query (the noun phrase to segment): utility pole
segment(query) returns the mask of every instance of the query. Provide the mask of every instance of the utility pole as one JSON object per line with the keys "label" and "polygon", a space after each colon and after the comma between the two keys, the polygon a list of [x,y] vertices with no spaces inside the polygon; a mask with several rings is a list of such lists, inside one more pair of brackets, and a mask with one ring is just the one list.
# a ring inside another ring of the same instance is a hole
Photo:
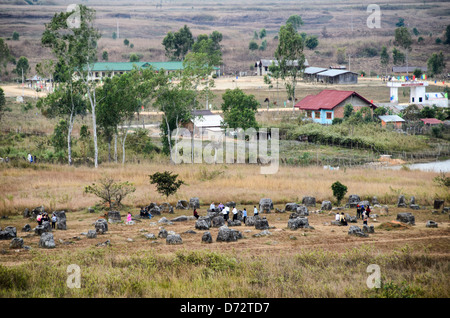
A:
{"label": "utility pole", "polygon": [[22,101],[24,97],[24,82],[23,67],[22,69]]}

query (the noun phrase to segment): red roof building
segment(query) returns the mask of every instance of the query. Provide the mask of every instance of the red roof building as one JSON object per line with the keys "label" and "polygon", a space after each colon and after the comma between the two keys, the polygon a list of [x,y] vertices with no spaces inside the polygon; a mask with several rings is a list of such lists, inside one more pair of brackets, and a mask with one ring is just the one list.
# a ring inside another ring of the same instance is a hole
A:
{"label": "red roof building", "polygon": [[422,118],[424,119],[419,119],[426,125],[430,125],[428,126],[434,125],[443,124],[443,121],[439,120],[435,118]]}
{"label": "red roof building", "polygon": [[351,104],[355,112],[364,107],[370,107],[373,111],[377,106],[354,91],[328,90],[324,90],[316,95],[308,95],[296,104],[295,107],[306,112],[308,118],[312,119],[316,122],[324,124],[331,124],[334,118],[344,118],[344,106],[347,104]]}

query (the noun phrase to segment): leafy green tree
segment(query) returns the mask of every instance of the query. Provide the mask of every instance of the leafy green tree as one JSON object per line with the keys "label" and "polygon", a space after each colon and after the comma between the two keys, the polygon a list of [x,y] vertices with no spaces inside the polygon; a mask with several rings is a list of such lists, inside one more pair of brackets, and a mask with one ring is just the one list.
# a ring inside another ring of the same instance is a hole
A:
{"label": "leafy green tree", "polygon": [[267,41],[265,40],[263,40],[260,47],[259,48],[260,51],[265,51],[267,47]]}
{"label": "leafy green tree", "polygon": [[304,45],[302,37],[297,32],[292,23],[287,23],[289,24],[280,27],[278,45],[275,51],[275,58],[277,59],[280,70],[281,78],[285,81],[285,85],[288,95],[288,97],[292,99],[293,106],[293,110],[295,110],[295,93],[297,81],[302,74],[305,67],[305,57],[303,53]]}
{"label": "leafy green tree", "polygon": [[337,58],[337,62],[338,64],[342,64],[346,63],[347,57],[346,52],[346,48],[337,48],[336,54]]}
{"label": "leafy green tree", "polygon": [[1,120],[3,113],[5,109],[6,100],[5,96],[4,91],[1,87],[0,90],[0,120]]}
{"label": "leafy green tree", "polygon": [[102,54],[102,60],[107,61],[108,61],[109,58],[108,53],[107,51],[103,51]]}
{"label": "leafy green tree", "polygon": [[66,120],[62,119],[61,119],[59,123],[55,126],[53,135],[51,137],[50,142],[51,140],[51,144],[55,149],[56,151],[60,151],[65,150],[67,146],[66,141],[67,143],[68,128],[68,124]]}
{"label": "leafy green tree", "polygon": [[113,178],[109,177],[104,177],[100,179],[98,184],[94,183],[91,185],[85,187],[84,192],[89,194],[93,194],[100,198],[104,203],[108,203],[111,210],[114,207],[120,207],[123,199],[129,194],[135,192],[136,189],[133,184],[127,181],[125,182],[116,182]]}
{"label": "leafy green tree", "polygon": [[8,46],[6,42],[5,42],[3,38],[0,38],[0,75],[3,67],[3,70],[6,70],[8,62],[9,62],[11,58],[11,54]]}
{"label": "leafy green tree", "polygon": [[428,71],[432,76],[440,74],[443,72],[446,66],[445,59],[442,51],[439,53],[433,53],[427,62]]}
{"label": "leafy green tree", "polygon": [[131,61],[129,62],[138,62],[140,61],[140,57],[135,53],[132,53],[130,56],[129,60]]}
{"label": "leafy green tree", "polygon": [[316,35],[311,35],[313,36],[307,36],[305,40],[305,45],[308,49],[313,50],[317,47],[319,43],[318,38]]}
{"label": "leafy green tree", "polygon": [[259,48],[258,44],[254,41],[250,41],[249,46],[249,50],[254,51],[258,49]]}
{"label": "leafy green tree", "polygon": [[265,28],[262,28],[259,33],[259,38],[262,39],[265,37],[266,37],[267,33]]}
{"label": "leafy green tree", "polygon": [[293,15],[289,17],[286,22],[286,25],[290,23],[296,30],[300,28],[304,23],[300,15]]}
{"label": "leafy green tree", "polygon": [[23,56],[21,56],[17,62],[16,67],[14,71],[18,76],[22,76],[23,73],[24,78],[25,78],[30,69],[29,63],[27,58]]}
{"label": "leafy green tree", "polygon": [[128,39],[124,39],[123,44],[124,42],[124,45],[128,47],[130,43]]}
{"label": "leafy green tree", "polygon": [[344,107],[344,117],[345,119],[350,117],[353,114],[354,110],[353,105],[351,104],[346,104]]}
{"label": "leafy green tree", "polygon": [[420,33],[416,27],[414,27],[412,31],[415,36],[418,36]]}
{"label": "leafy green tree", "polygon": [[434,108],[427,106],[426,106],[421,109],[423,110],[420,110],[420,117],[423,118],[435,118],[436,116],[436,110]]}
{"label": "leafy green tree", "polygon": [[[395,35],[394,44],[399,46],[404,49],[406,58],[406,64],[408,68],[408,53],[411,49],[412,42],[412,38],[411,35],[409,31],[406,27],[400,27],[395,30]],[[408,70],[407,73],[408,75]]]}
{"label": "leafy green tree", "polygon": [[416,78],[420,78],[421,77],[423,73],[421,69],[417,68],[413,71],[413,74]]}
{"label": "leafy green tree", "polygon": [[337,181],[332,184],[331,188],[333,192],[333,196],[337,199],[338,206],[341,202],[347,192],[348,188],[344,185],[338,181]]}
{"label": "leafy green tree", "polygon": [[403,119],[410,121],[418,120],[420,117],[420,110],[417,105],[413,104],[411,104],[404,109],[401,114]]}
{"label": "leafy green tree", "polygon": [[374,115],[377,116],[382,116],[387,114],[388,113],[388,109],[386,107],[380,106],[378,107],[374,110]]}
{"label": "leafy green tree", "polygon": [[14,31],[12,35],[12,39],[15,41],[18,41],[20,36],[18,32]]}
{"label": "leafy green tree", "polygon": [[112,34],[112,39],[116,40],[117,38],[117,34],[118,33],[114,32]]}
{"label": "leafy green tree", "polygon": [[221,106],[224,116],[224,121],[226,125],[231,128],[241,128],[244,130],[248,128],[257,128],[258,124],[255,118],[255,116],[259,104],[254,95],[248,95],[244,93],[240,88],[236,88],[232,90],[228,88],[222,96],[223,102]]}
{"label": "leafy green tree", "polygon": [[404,27],[404,18],[399,18],[398,22],[396,24],[395,23],[396,27]]}
{"label": "leafy green tree", "polygon": [[405,61],[405,55],[400,51],[396,48],[393,48],[392,54],[393,60],[393,64],[395,65],[399,65],[404,63]]}
{"label": "leafy green tree", "polygon": [[54,15],[49,24],[45,24],[45,29],[40,42],[45,46],[51,48],[53,53],[58,61],[56,69],[58,74],[58,79],[64,82],[69,87],[73,87],[72,80],[75,76],[82,82],[82,89],[85,93],[89,102],[93,128],[94,150],[94,165],[98,168],[98,154],[97,135],[96,112],[97,101],[96,94],[96,85],[92,68],[92,64],[97,60],[97,42],[101,35],[94,26],[95,14],[95,10],[82,5],[78,5],[79,21],[79,27],[74,27],[67,22],[74,12],[63,12]]}
{"label": "leafy green tree", "polygon": [[278,105],[279,97],[279,80],[281,79],[281,75],[280,68],[276,65],[274,61],[272,61],[272,65],[269,66],[269,71],[273,79],[274,78],[276,81],[277,100],[276,102]]}
{"label": "leafy green tree", "polygon": [[157,192],[161,194],[166,196],[166,198],[176,193],[182,184],[186,183],[182,180],[177,180],[179,174],[172,174],[172,172],[166,171],[161,173],[157,172],[149,176],[151,185],[152,184],[156,185]]}
{"label": "leafy green tree", "polygon": [[192,47],[192,52],[197,53],[205,54],[207,58],[205,62],[210,66],[217,66],[222,64],[222,55],[220,42],[221,42],[223,37],[221,33],[217,31],[213,31],[209,36],[205,34],[199,35],[196,41]]}
{"label": "leafy green tree", "polygon": [[386,73],[385,73],[387,77],[387,69],[389,64],[390,58],[388,51],[386,46],[383,46],[380,55],[380,63],[383,68],[385,68]]}
{"label": "leafy green tree", "polygon": [[444,42],[442,43],[449,45],[450,45],[450,25],[447,25],[445,32],[444,38]]}
{"label": "leafy green tree", "polygon": [[194,39],[190,30],[186,25],[177,32],[168,32],[162,43],[165,49],[166,55],[168,57],[172,60],[179,60],[177,61],[183,60],[185,56],[192,47],[194,43]]}

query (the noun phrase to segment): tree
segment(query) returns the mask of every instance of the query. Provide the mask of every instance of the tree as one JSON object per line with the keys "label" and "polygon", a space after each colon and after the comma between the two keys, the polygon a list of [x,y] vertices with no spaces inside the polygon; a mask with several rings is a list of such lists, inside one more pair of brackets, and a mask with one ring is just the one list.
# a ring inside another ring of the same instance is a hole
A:
{"label": "tree", "polygon": [[398,22],[395,24],[397,28],[398,27],[403,27],[404,25],[404,18],[399,18]]}
{"label": "tree", "polygon": [[412,31],[415,36],[418,36],[420,33],[416,27],[414,27]]}
{"label": "tree", "polygon": [[18,32],[14,31],[12,35],[12,40],[17,41],[18,41],[20,36]]}
{"label": "tree", "polygon": [[182,184],[186,183],[182,180],[176,180],[179,174],[171,174],[173,172],[165,171],[161,173],[157,172],[149,176],[151,184],[156,184],[157,192],[163,195],[167,198],[171,195],[175,194]]}
{"label": "tree", "polygon": [[1,74],[2,67],[5,71],[6,70],[8,62],[10,61],[11,57],[10,51],[8,46],[6,42],[5,42],[3,38],[0,38],[0,74]]}
{"label": "tree", "polygon": [[128,47],[130,42],[129,41],[128,39],[124,39],[123,44],[124,42],[124,45]]}
{"label": "tree", "polygon": [[426,106],[421,109],[423,110],[420,110],[420,117],[423,118],[435,118],[436,116],[436,110],[434,108],[427,106]]}
{"label": "tree", "polygon": [[117,34],[118,33],[114,32],[112,34],[112,39],[116,40],[117,38]]}
{"label": "tree", "polygon": [[259,33],[259,38],[262,39],[265,37],[266,37],[267,33],[265,28],[262,28]]}
{"label": "tree", "polygon": [[129,60],[131,61],[129,62],[138,62],[140,61],[140,57],[137,55],[139,54],[133,53],[130,56]]}
{"label": "tree", "polygon": [[0,90],[0,121],[1,119],[4,111],[4,107],[6,103],[6,101],[4,91],[1,87]]}
{"label": "tree", "polygon": [[305,67],[305,57],[303,53],[304,44],[302,38],[291,23],[280,27],[278,45],[275,51],[275,58],[277,59],[280,70],[281,78],[285,81],[285,85],[288,95],[288,97],[292,99],[293,106],[293,110],[295,110],[295,92],[298,79],[302,74]]}
{"label": "tree", "polygon": [[[408,52],[411,50],[412,38],[410,33],[406,27],[403,26],[398,28],[395,31],[395,37],[394,44],[399,46],[404,49],[406,57],[406,64],[408,68]],[[407,69],[407,73],[408,75],[408,71]]]}
{"label": "tree", "polygon": [[340,203],[344,197],[347,192],[347,186],[344,185],[338,181],[337,181],[332,184],[331,188],[333,192],[333,195],[337,200],[338,205],[340,205]]}
{"label": "tree", "polygon": [[350,117],[353,113],[354,109],[352,104],[346,104],[344,107],[344,117],[345,119]]}
{"label": "tree", "polygon": [[[97,42],[100,37],[98,30],[94,28],[95,10],[82,5],[78,5],[77,10],[79,24],[73,25],[68,22],[74,12],[63,12],[54,15],[50,23],[45,24],[45,29],[40,42],[45,46],[51,48],[58,61],[56,68],[58,73],[59,80],[63,82],[66,86],[64,96],[70,94],[74,97],[74,90],[78,89],[86,94],[90,107],[89,111],[92,117],[94,148],[94,165],[98,168],[98,155],[97,134],[96,111],[97,102],[96,93],[96,83],[94,79],[92,68],[92,63],[96,61],[97,57]],[[79,87],[73,80],[75,76],[79,79]]]}
{"label": "tree", "polygon": [[263,40],[260,47],[259,48],[260,51],[265,51],[267,47],[267,40]]}
{"label": "tree", "polygon": [[184,59],[185,56],[192,47],[193,43],[194,43],[194,39],[190,30],[185,24],[184,27],[180,29],[176,32],[168,32],[162,43],[164,47],[166,52],[166,56],[172,60],[176,60],[180,61]]}
{"label": "tree", "polygon": [[249,50],[254,51],[258,49],[259,48],[258,44],[254,41],[250,41],[249,46]]}
{"label": "tree", "polygon": [[286,25],[290,23],[293,27],[295,30],[299,29],[304,23],[300,15],[291,15],[286,22]]}
{"label": "tree", "polygon": [[67,145],[66,142],[67,142],[68,128],[68,124],[66,120],[62,119],[61,119],[59,123],[55,126],[53,135],[52,135],[50,140],[51,144],[55,149],[57,151],[61,151],[65,149]]}
{"label": "tree", "polygon": [[241,128],[244,130],[252,127],[256,129],[258,126],[255,116],[259,104],[254,95],[248,95],[244,93],[240,88],[236,88],[232,90],[228,88],[222,96],[223,102],[221,106],[224,116],[224,121],[228,127],[236,129],[237,128]]}
{"label": "tree", "polygon": [[109,58],[108,53],[107,51],[103,51],[102,54],[102,60],[107,61],[108,61]]}
{"label": "tree", "polygon": [[396,48],[393,48],[392,54],[393,60],[393,64],[395,65],[399,65],[404,63],[405,61],[405,55]]}
{"label": "tree", "polygon": [[413,104],[412,104],[408,106],[402,111],[402,115],[401,117],[406,120],[411,121],[418,120],[420,117],[420,110],[417,105]]}
{"label": "tree", "polygon": [[413,74],[416,78],[420,78],[421,77],[423,73],[421,69],[420,68],[416,68],[413,72]]}
{"label": "tree", "polygon": [[431,76],[437,75],[442,73],[446,66],[444,56],[442,51],[439,53],[433,53],[431,57],[429,58],[427,62],[427,66]]}
{"label": "tree", "polygon": [[317,47],[319,43],[318,38],[316,35],[311,35],[313,36],[307,36],[305,40],[305,45],[308,49],[313,50]]}
{"label": "tree", "polygon": [[[222,64],[222,55],[220,42],[221,42],[223,37],[221,33],[217,31],[213,31],[210,35],[202,34],[198,36],[196,41],[192,47],[192,52],[195,53],[205,54],[206,60],[205,58],[205,62],[209,66],[213,67]],[[186,59],[189,53],[186,55]]]}
{"label": "tree", "polygon": [[347,58],[346,53],[346,48],[337,48],[336,57],[337,55],[337,62],[338,64],[342,64],[346,63]]}
{"label": "tree", "polygon": [[387,71],[389,63],[390,57],[386,46],[383,46],[380,55],[380,63],[383,68],[385,68],[386,73],[385,73],[387,77]]}
{"label": "tree", "polygon": [[94,184],[85,187],[84,192],[86,193],[93,194],[102,199],[104,203],[108,203],[111,210],[114,207],[120,207],[123,199],[129,194],[135,192],[136,189],[133,184],[127,181],[123,182],[117,182],[111,177],[104,177],[99,180],[99,184],[92,183]]}
{"label": "tree", "polygon": [[21,56],[17,62],[16,67],[14,71],[18,76],[22,76],[23,73],[24,78],[25,78],[30,69],[29,63],[27,58],[23,56]]}
{"label": "tree", "polygon": [[442,43],[449,45],[450,45],[450,25],[447,25],[445,32],[444,38],[444,42]]}

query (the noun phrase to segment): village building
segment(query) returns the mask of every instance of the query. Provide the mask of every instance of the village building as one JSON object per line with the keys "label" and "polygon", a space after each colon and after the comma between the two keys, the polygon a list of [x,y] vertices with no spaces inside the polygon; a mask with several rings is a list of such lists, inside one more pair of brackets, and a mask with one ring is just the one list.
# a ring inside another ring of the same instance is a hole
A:
{"label": "village building", "polygon": [[[274,59],[262,59],[259,61],[255,62],[256,75],[260,76],[269,75],[270,75],[269,67],[274,63],[277,67],[278,65],[278,61]],[[288,65],[291,66],[299,67],[297,59],[293,61],[289,61]],[[304,66],[304,67],[308,67],[309,65],[307,59],[305,59]]]}
{"label": "village building", "polygon": [[316,67],[306,67],[303,73],[303,77],[305,81],[314,82],[318,81],[317,74],[328,70],[326,68]]}
{"label": "village building", "polygon": [[382,128],[387,126],[390,125],[396,128],[401,129],[403,124],[405,121],[404,119],[397,115],[384,115],[382,116],[378,116],[378,117],[381,121]]}
{"label": "village building", "polygon": [[332,124],[333,118],[344,118],[344,106],[348,104],[353,106],[354,111],[358,111],[364,107],[369,107],[373,114],[373,111],[377,106],[354,91],[330,90],[324,90],[316,95],[308,95],[296,104],[295,107],[306,113],[306,118],[313,120],[315,122],[322,124]]}
{"label": "village building", "polygon": [[392,73],[396,75],[402,76],[407,75],[411,75],[416,69],[420,69],[424,75],[427,71],[427,67],[425,66],[407,66],[409,67],[403,66],[393,66],[392,69]]}
{"label": "village building", "polygon": [[421,118],[423,119],[419,119],[424,123],[425,126],[434,126],[439,125],[444,123],[444,122],[438,119],[434,118]]}
{"label": "village building", "polygon": [[390,102],[394,104],[398,104],[398,88],[410,88],[410,94],[409,103],[418,105],[427,106],[431,106],[435,105],[438,107],[448,107],[448,99],[444,92],[426,92],[426,86],[428,86],[428,81],[406,80],[396,80],[395,78],[387,83],[387,87],[389,87],[390,91]]}
{"label": "village building", "polygon": [[209,139],[213,138],[217,139],[224,134],[224,130],[222,126],[224,121],[221,115],[214,113],[210,110],[195,110],[191,112],[193,119],[188,123],[185,126],[189,131],[193,135],[198,138],[205,138]]}
{"label": "village building", "polygon": [[356,84],[358,81],[358,74],[347,70],[328,69],[330,70],[323,71],[316,74],[318,83],[319,82],[329,84]]}

